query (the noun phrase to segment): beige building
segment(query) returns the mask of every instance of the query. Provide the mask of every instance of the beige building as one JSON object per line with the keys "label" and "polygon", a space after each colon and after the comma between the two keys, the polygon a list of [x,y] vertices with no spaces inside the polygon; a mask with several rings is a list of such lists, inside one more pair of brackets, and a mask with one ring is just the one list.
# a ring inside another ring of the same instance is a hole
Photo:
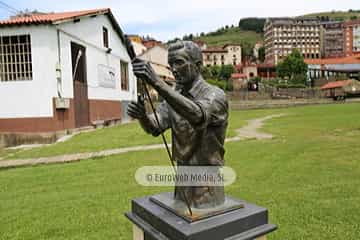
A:
{"label": "beige building", "polygon": [[138,56],[142,54],[147,51],[147,48],[140,42],[131,40],[131,41],[135,54]]}
{"label": "beige building", "polygon": [[[175,85],[175,79],[171,71],[170,72],[170,67],[168,63],[168,50],[165,46],[161,45],[157,45],[149,49],[138,56],[139,58],[149,62],[153,68],[155,72],[159,77],[160,78],[170,85],[173,86]],[[157,93],[154,89],[150,89],[150,94],[151,94],[153,98],[158,98],[158,94]]]}
{"label": "beige building", "polygon": [[266,53],[265,61],[268,63],[276,64],[290,54],[293,49],[298,49],[306,59],[316,59],[321,57],[321,46],[320,42],[321,38],[320,33],[320,24],[319,20],[311,18],[271,18],[266,21],[264,28],[265,36],[265,55]]}
{"label": "beige building", "polygon": [[260,59],[259,58],[259,52],[260,48],[264,47],[263,46],[263,43],[259,42],[257,42],[254,47],[253,50],[253,54],[256,60]]}
{"label": "beige building", "polygon": [[203,64],[204,66],[225,65],[232,65],[237,66],[235,65],[241,64],[242,58],[242,53],[241,46],[237,44],[228,44],[221,47],[209,47],[203,50],[202,49],[203,57]]}

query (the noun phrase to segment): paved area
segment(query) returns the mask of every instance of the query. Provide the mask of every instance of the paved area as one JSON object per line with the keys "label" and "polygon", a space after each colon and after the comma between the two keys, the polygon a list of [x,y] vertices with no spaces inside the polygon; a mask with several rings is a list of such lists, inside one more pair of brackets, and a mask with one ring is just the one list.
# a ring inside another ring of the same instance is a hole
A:
{"label": "paved area", "polygon": [[[31,166],[43,164],[64,163],[73,162],[96,157],[101,157],[131,152],[152,150],[156,149],[160,149],[164,148],[164,144],[157,144],[155,145],[147,145],[131,147],[115,149],[106,150],[97,152],[83,153],[72,154],[59,156],[30,159],[6,160],[0,161],[0,168],[10,168],[26,166]],[[235,137],[226,139],[226,142],[230,142],[239,141],[247,139],[270,139],[273,137],[271,134],[265,133],[259,131],[262,126],[263,126],[264,122],[273,118],[284,116],[284,114],[280,114],[276,115],[271,115],[261,118],[249,120],[247,125],[237,130],[238,135]]]}

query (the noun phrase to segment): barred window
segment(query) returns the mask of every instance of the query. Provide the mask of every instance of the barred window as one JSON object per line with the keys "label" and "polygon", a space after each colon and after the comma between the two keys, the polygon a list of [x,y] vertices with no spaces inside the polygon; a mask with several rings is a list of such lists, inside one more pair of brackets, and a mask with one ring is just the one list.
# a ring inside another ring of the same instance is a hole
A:
{"label": "barred window", "polygon": [[128,63],[123,61],[120,61],[121,78],[121,90],[129,91],[127,90],[129,90],[129,76],[128,67]]}
{"label": "barred window", "polygon": [[32,65],[31,48],[31,44],[30,35],[19,35],[15,36],[0,36],[0,82],[13,81],[17,81],[32,80]]}

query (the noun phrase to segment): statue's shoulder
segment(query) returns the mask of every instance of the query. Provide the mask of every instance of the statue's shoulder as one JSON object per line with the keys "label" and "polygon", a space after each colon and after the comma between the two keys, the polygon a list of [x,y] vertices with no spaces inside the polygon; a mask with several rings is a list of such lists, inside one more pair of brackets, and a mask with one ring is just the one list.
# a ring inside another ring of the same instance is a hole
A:
{"label": "statue's shoulder", "polygon": [[223,89],[220,88],[214,85],[207,83],[209,82],[204,81],[204,88],[205,88],[208,95],[212,96],[217,99],[219,100],[226,101],[227,103],[227,99],[226,94]]}

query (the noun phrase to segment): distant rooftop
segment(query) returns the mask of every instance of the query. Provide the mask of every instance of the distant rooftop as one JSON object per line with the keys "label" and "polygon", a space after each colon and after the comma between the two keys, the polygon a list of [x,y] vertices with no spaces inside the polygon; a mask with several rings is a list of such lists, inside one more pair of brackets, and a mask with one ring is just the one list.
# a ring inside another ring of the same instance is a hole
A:
{"label": "distant rooftop", "polygon": [[345,64],[360,64],[360,54],[355,55],[346,57],[331,58],[317,59],[305,59],[305,62],[310,65],[326,65]]}

